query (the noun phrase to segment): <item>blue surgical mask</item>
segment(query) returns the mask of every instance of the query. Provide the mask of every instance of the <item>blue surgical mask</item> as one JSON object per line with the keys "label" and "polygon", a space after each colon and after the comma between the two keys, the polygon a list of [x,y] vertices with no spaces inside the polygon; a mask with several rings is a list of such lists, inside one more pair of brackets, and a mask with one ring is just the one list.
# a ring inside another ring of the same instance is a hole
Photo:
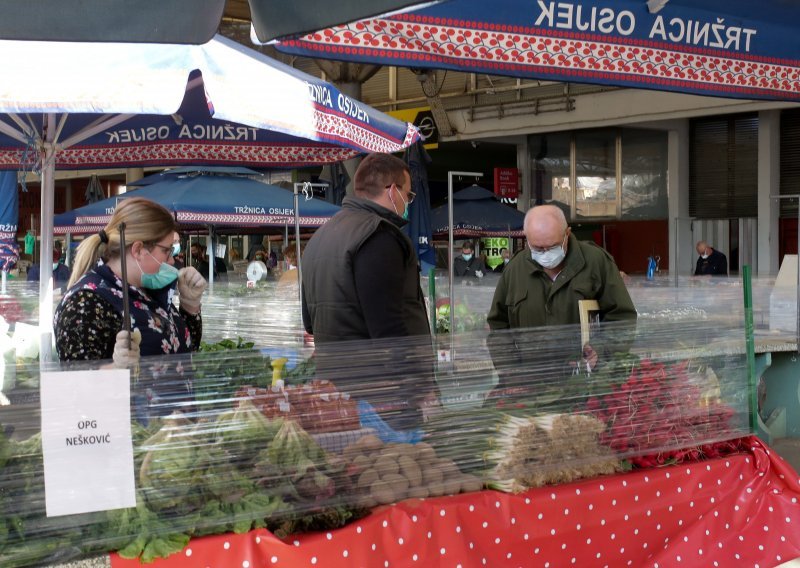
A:
{"label": "blue surgical mask", "polygon": [[466,261],[468,262],[473,258],[473,254],[462,254],[462,258]]}
{"label": "blue surgical mask", "polygon": [[[404,204],[404,210],[402,214],[399,213],[393,201],[392,203],[396,214],[400,215],[404,220],[408,220],[409,216],[409,205],[403,197],[400,191],[396,190]],[[391,192],[391,187],[390,190]]]}
{"label": "blue surgical mask", "polygon": [[158,270],[155,274],[145,273],[142,270],[137,260],[136,263],[142,272],[141,277],[141,283],[144,288],[155,290],[161,289],[173,283],[177,278],[179,274],[179,270],[166,262],[161,262]]}

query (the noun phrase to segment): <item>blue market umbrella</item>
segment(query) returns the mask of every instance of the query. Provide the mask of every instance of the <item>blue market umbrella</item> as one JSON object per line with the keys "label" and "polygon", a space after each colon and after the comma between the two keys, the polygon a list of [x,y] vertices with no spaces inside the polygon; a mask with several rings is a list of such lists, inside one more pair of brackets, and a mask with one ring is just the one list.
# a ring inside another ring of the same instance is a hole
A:
{"label": "blue market umbrella", "polygon": [[409,222],[405,230],[416,247],[417,255],[422,265],[423,273],[426,273],[428,268],[435,266],[436,262],[435,253],[432,242],[430,195],[427,173],[427,167],[431,160],[421,141],[419,141],[405,151],[405,160],[409,167],[411,180],[411,189],[417,195],[409,210]]}
{"label": "blue market umbrella", "polygon": [[[524,213],[500,202],[493,193],[476,185],[474,185],[454,193],[453,202],[454,235],[460,237],[522,236],[523,234]],[[439,235],[448,233],[448,206],[446,204],[431,210],[433,234]]]}
{"label": "blue market umbrella", "polygon": [[254,175],[262,175],[258,172],[247,167],[225,166],[201,166],[195,166],[177,167],[143,177],[132,182],[127,183],[128,186],[140,187],[166,180],[173,176],[196,174],[201,172],[205,173],[235,175],[243,176]]}
{"label": "blue market umbrella", "polygon": [[[54,227],[55,234],[74,233],[93,233],[104,227],[110,219],[119,200],[134,197],[143,197],[159,203],[174,213],[177,221],[182,225],[190,227],[213,227],[218,232],[233,229],[258,229],[266,227],[282,227],[294,224],[294,197],[292,192],[277,186],[265,184],[251,177],[198,173],[194,175],[168,176],[165,180],[55,216]],[[301,227],[311,228],[320,226],[338,211],[339,207],[320,199],[301,200],[299,207],[299,219]]]}
{"label": "blue market umbrella", "polygon": [[280,51],[312,57],[419,68],[446,69],[539,79],[612,85],[751,99],[800,100],[800,44],[797,40],[797,23],[800,19],[800,2],[792,0],[576,0],[565,2],[538,0],[453,0],[393,16],[374,18],[319,31],[277,44]]}

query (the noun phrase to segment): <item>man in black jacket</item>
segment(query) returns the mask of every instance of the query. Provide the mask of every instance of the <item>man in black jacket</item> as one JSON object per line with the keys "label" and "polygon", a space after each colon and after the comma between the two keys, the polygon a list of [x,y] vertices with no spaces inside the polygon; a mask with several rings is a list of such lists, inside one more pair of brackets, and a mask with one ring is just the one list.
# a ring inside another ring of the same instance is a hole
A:
{"label": "man in black jacket", "polygon": [[[360,400],[367,400],[393,428],[408,429],[420,425],[422,400],[436,391],[431,371],[433,353],[426,307],[420,286],[418,261],[412,242],[401,229],[406,223],[409,206],[414,200],[408,167],[402,160],[387,154],[370,154],[361,161],[354,178],[354,196],[345,197],[340,211],[316,232],[305,249],[302,268],[303,320],[306,331],[315,337],[318,373],[334,380],[338,386]],[[382,363],[386,371],[375,375]]]}
{"label": "man in black jacket", "polygon": [[720,276],[728,276],[727,258],[723,253],[714,249],[704,241],[699,241],[696,246],[696,250],[699,256],[696,265],[695,276],[705,275]]}
{"label": "man in black jacket", "polygon": [[454,275],[463,279],[473,278],[483,278],[485,267],[482,260],[474,255],[474,247],[472,241],[466,241],[462,244],[461,251],[461,255],[454,259]]}

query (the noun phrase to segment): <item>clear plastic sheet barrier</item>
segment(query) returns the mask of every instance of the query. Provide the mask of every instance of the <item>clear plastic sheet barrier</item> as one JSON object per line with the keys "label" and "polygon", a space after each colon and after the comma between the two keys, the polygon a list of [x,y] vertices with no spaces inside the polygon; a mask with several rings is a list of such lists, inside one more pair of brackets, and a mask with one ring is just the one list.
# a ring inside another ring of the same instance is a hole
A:
{"label": "clear plastic sheet barrier", "polygon": [[[304,342],[297,301],[267,285],[255,289],[235,284],[217,287],[203,303],[204,343],[200,352],[184,356],[145,358],[132,378],[131,405],[137,508],[59,517],[46,517],[37,383],[39,367],[17,366],[17,385],[7,393],[12,403],[0,411],[0,565],[27,566],[117,549],[121,556],[146,561],[180,551],[193,536],[267,528],[278,536],[338,527],[368,514],[373,507],[409,499],[452,495],[490,487],[510,492],[634,469],[694,461],[736,453],[748,432],[748,387],[740,287],[630,287],[641,315],[637,324],[596,323],[587,330],[594,357],[587,357],[579,325],[489,333],[483,324],[472,330],[425,337],[317,345],[315,351]],[[472,314],[488,308],[492,287],[462,286],[456,299]],[[55,365],[50,370],[98,369],[108,361]]]}

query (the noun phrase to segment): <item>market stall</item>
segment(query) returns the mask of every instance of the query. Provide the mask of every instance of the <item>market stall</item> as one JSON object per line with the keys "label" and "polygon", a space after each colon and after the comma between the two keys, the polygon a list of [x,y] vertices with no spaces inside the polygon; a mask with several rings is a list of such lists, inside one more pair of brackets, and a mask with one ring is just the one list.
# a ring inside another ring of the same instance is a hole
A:
{"label": "market stall", "polygon": [[[597,350],[607,353],[606,364],[590,373],[570,366],[567,350],[581,332],[571,327],[510,331],[499,338],[515,348],[514,357],[486,353],[486,330],[454,333],[455,358],[426,376],[424,344],[412,339],[350,344],[332,355],[311,357],[295,330],[296,307],[278,298],[270,287],[238,285],[203,302],[207,333],[200,354],[147,359],[120,389],[108,386],[128,375],[110,375],[103,362],[28,369],[24,383],[9,391],[12,404],[0,410],[0,557],[4,566],[26,566],[114,552],[114,566],[156,561],[156,566],[229,565],[252,566],[326,564],[332,557],[353,565],[502,565],[516,560],[522,565],[607,565],[675,564],[677,557],[731,563],[731,558],[773,565],[800,555],[798,475],[753,437],[753,397],[746,364],[741,312],[733,308],[741,290],[719,287],[713,300],[732,307],[727,313],[699,311],[680,303],[644,314],[636,329],[614,325],[592,330]],[[130,453],[112,469],[130,476],[124,483],[101,474],[108,459],[86,468],[84,448],[108,433],[114,447]],[[59,472],[68,472],[69,495],[86,482],[90,496],[107,495],[120,500],[115,506],[87,506],[88,499],[78,499],[66,515],[51,473],[55,454]],[[412,400],[433,378],[442,406],[421,408],[428,420],[411,428],[403,400]],[[488,367],[451,364],[490,358]],[[130,433],[104,429],[112,418]],[[108,394],[91,402],[101,384]]]}

